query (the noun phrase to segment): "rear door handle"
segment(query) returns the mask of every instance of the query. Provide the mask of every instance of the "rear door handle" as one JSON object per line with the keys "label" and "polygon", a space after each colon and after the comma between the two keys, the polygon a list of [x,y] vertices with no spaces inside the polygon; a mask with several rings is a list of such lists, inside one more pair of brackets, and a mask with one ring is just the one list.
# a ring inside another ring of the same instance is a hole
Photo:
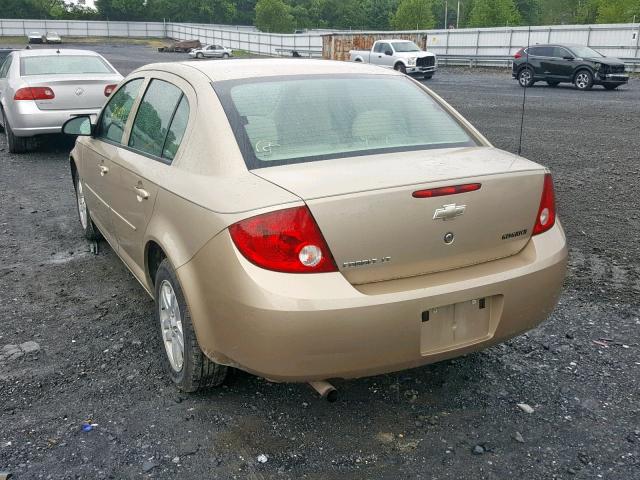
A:
{"label": "rear door handle", "polygon": [[149,198],[150,194],[144,189],[138,186],[135,186],[134,189],[136,192],[137,196],[137,200],[140,202]]}
{"label": "rear door handle", "polygon": [[100,175],[102,176],[106,175],[109,171],[109,168],[103,165],[102,165],[98,168],[100,168]]}

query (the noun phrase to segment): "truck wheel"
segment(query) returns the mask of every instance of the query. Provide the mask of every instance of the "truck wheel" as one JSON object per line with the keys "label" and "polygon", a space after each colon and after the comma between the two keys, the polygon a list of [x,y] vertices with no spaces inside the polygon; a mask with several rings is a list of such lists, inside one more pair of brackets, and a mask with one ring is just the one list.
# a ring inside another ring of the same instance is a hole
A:
{"label": "truck wheel", "polygon": [[434,74],[432,73],[427,73],[429,74],[425,74],[424,78],[426,79],[424,80],[428,80],[432,79],[432,78]]}
{"label": "truck wheel", "polygon": [[398,71],[404,74],[406,74],[406,68],[404,64],[400,62],[399,62],[394,66],[394,70]]}

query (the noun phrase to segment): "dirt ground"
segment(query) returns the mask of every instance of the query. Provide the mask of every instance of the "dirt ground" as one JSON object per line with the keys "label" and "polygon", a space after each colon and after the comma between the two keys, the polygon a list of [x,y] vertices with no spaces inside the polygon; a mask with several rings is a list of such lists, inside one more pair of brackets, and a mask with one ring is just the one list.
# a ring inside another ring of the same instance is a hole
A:
{"label": "dirt ground", "polygon": [[[276,384],[239,372],[223,388],[194,395],[179,394],[162,372],[159,361],[161,349],[153,319],[153,302],[104,242],[97,256],[90,252],[78,225],[67,158],[70,144],[58,138],[46,138],[27,155],[8,155],[5,137],[0,135],[0,428],[0,472],[12,472],[14,479],[174,478],[189,479],[512,479],[590,478],[640,479],[640,267],[640,134],[640,80],[612,93],[598,87],[589,92],[539,85],[528,91],[523,155],[548,166],[554,174],[559,214],[569,239],[571,260],[563,296],[551,318],[532,332],[481,353],[401,373],[336,383],[341,397],[335,405],[324,402],[305,384]],[[517,150],[522,92],[507,72],[447,69],[426,83],[468,117],[496,146],[513,152]],[[92,45],[125,74],[144,63],[181,59],[184,55],[159,53],[146,46]],[[81,429],[84,422],[95,425],[88,433]],[[525,413],[518,404],[532,406],[533,413]]]}

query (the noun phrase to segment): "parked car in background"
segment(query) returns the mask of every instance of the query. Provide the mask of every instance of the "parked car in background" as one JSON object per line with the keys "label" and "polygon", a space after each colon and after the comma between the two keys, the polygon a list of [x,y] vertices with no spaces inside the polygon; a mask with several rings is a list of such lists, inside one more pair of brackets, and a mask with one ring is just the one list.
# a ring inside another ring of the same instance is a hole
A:
{"label": "parked car in background", "polygon": [[36,31],[32,32],[29,32],[28,37],[27,35],[28,43],[31,44],[39,44],[44,43],[44,36],[39,32],[34,32]]}
{"label": "parked car in background", "polygon": [[552,179],[545,167],[494,147],[454,109],[427,88],[394,71],[366,65],[318,60],[237,60],[231,69],[221,62],[182,62],[146,65],[130,74],[118,87],[95,122],[87,115],[67,121],[64,132],[79,136],[70,158],[81,228],[88,239],[102,234],[156,303],[156,327],[169,377],[185,392],[222,383],[229,365],[278,381],[312,381],[318,390],[326,392],[326,379],[360,377],[405,369],[483,349],[533,328],[550,314],[558,299],[565,272],[567,255],[566,238],[556,215]]}
{"label": "parked car in background", "polygon": [[618,58],[606,57],[597,51],[585,46],[568,44],[560,45],[553,45],[536,45],[521,49],[515,54],[513,64],[512,77],[517,80],[522,87],[530,87],[538,81],[546,81],[549,86],[554,87],[561,83],[572,83],[580,90],[589,90],[595,85],[601,85],[610,91],[628,82],[629,77],[626,71],[624,62]]}
{"label": "parked car in background", "polygon": [[411,75],[424,75],[424,78],[429,79],[434,75],[437,69],[437,60],[435,54],[420,49],[414,42],[406,40],[380,40],[375,42],[370,50],[350,50],[349,55],[352,62],[368,63],[394,69],[403,73]]}
{"label": "parked car in background", "polygon": [[192,49],[189,53],[189,57],[201,59],[206,57],[227,58],[231,57],[233,54],[232,49],[224,47],[220,45],[206,45],[201,48]]}
{"label": "parked car in background", "polygon": [[58,34],[57,32],[47,32],[45,37],[46,43],[58,44],[62,43],[62,39]]}
{"label": "parked car in background", "polygon": [[109,95],[120,81],[122,77],[112,65],[98,53],[82,50],[36,49],[38,50],[18,50],[10,53],[0,68],[0,124],[5,131],[10,152],[15,153],[22,153],[27,148],[27,138],[43,134],[60,133],[63,123],[71,117],[80,114],[97,114]]}

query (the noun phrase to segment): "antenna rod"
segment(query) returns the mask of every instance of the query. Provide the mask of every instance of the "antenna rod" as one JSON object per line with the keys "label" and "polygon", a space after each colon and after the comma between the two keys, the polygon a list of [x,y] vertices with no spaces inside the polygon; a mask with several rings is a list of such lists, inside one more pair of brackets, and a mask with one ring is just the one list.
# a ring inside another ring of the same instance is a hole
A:
{"label": "antenna rod", "polygon": [[[525,112],[526,98],[526,92],[529,85],[525,84],[524,87],[522,106],[521,119],[520,132],[518,150],[518,154],[520,157],[522,150],[523,133]],[[526,55],[526,68],[530,68],[528,63],[529,57],[529,53],[531,33],[531,26],[529,25],[528,29],[528,33]]]}

